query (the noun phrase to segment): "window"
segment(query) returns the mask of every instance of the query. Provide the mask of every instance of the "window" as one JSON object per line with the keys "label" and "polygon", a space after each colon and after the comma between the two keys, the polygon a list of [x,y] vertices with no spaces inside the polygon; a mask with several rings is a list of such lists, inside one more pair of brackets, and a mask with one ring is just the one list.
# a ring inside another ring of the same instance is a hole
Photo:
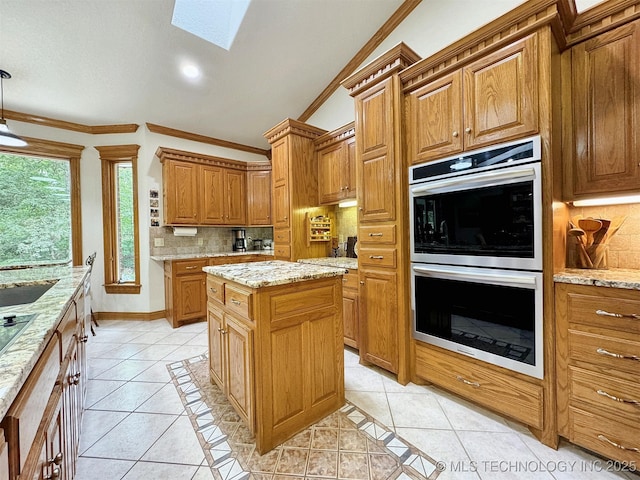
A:
{"label": "window", "polygon": [[100,152],[102,164],[103,218],[104,238],[105,289],[107,293],[136,294],[140,292],[140,274],[137,194],[137,159],[138,145],[121,145],[115,146],[94,147]]}
{"label": "window", "polygon": [[71,263],[81,266],[82,258],[80,201],[80,156],[83,146],[27,138],[28,145],[22,148],[0,147],[0,268]]}

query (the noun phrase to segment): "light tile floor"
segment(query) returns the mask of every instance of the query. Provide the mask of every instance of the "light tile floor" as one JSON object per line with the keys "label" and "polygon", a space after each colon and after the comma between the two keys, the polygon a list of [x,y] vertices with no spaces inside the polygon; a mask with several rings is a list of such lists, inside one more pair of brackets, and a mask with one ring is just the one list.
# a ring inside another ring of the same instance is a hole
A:
{"label": "light tile floor", "polygon": [[[166,368],[167,363],[196,356],[207,350],[206,323],[193,324],[174,329],[164,320],[151,321],[102,321],[88,344],[89,380],[76,480],[146,479],[197,480],[214,479]],[[470,480],[505,479],[575,480],[606,479],[640,480],[638,475],[607,470],[607,462],[565,442],[556,451],[541,444],[523,427],[436,388],[414,385],[401,386],[388,374],[380,369],[359,365],[357,354],[348,348],[345,352],[345,383],[347,399],[371,415],[433,458],[444,462],[445,469],[438,478]]]}

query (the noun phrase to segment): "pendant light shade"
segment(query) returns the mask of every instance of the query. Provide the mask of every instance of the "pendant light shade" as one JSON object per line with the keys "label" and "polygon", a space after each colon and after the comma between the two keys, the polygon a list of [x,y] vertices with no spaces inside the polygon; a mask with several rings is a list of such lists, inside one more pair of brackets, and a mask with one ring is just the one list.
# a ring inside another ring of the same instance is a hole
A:
{"label": "pendant light shade", "polygon": [[3,80],[12,78],[10,74],[4,70],[0,70],[0,145],[16,147],[26,146],[27,142],[11,132],[8,127],[4,118],[3,87]]}

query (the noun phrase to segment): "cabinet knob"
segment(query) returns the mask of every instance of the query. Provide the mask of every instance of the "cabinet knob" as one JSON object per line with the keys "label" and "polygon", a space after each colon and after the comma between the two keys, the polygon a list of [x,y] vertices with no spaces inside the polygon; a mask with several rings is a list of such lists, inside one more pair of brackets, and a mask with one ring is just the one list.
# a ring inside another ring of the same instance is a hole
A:
{"label": "cabinet knob", "polygon": [[211,287],[210,290],[212,293],[217,293],[217,289]]}
{"label": "cabinet knob", "polygon": [[362,285],[363,285],[366,283],[363,281],[358,282]]}
{"label": "cabinet knob", "polygon": [[468,134],[469,134],[473,131],[472,130],[470,127],[466,127],[468,128],[465,128],[465,132]]}
{"label": "cabinet knob", "polygon": [[48,463],[52,465],[59,465],[62,463],[63,457],[63,453],[61,452],[59,452],[56,456],[48,460]]}
{"label": "cabinet knob", "polygon": [[458,131],[454,131],[452,134],[453,137],[458,137],[459,135]]}
{"label": "cabinet knob", "polygon": [[85,335],[79,338],[79,342],[84,343],[86,343],[88,340],[88,335]]}
{"label": "cabinet knob", "polygon": [[60,469],[58,468],[54,468],[52,473],[43,478],[46,480],[51,480],[60,478]]}
{"label": "cabinet knob", "polygon": [[236,305],[241,305],[241,302],[237,300],[233,299],[229,300],[232,301],[230,302]]}

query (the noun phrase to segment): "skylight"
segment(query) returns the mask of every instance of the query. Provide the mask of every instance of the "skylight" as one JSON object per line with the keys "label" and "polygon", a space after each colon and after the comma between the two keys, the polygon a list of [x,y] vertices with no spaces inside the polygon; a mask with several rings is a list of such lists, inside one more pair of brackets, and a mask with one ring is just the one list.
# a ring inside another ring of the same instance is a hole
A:
{"label": "skylight", "polygon": [[251,0],[175,0],[172,22],[173,25],[227,50],[231,47]]}

